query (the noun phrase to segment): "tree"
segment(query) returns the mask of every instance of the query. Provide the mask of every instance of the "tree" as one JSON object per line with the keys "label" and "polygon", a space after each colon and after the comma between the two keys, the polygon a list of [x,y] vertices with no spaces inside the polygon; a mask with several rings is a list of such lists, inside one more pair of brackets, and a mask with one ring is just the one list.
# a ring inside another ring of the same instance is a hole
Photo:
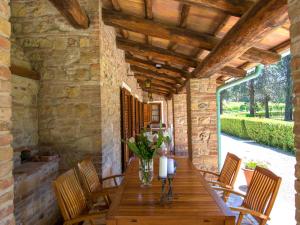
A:
{"label": "tree", "polygon": [[286,80],[285,91],[285,111],[284,120],[287,121],[292,121],[293,119],[293,98],[292,87],[293,85],[291,75],[290,64],[291,60],[291,56],[289,55],[285,57],[284,57],[280,63],[282,69],[282,73],[284,74]]}
{"label": "tree", "polygon": [[254,82],[255,81],[251,80],[250,79],[248,88],[249,90],[249,106],[250,116],[253,117],[255,116],[255,97]]}

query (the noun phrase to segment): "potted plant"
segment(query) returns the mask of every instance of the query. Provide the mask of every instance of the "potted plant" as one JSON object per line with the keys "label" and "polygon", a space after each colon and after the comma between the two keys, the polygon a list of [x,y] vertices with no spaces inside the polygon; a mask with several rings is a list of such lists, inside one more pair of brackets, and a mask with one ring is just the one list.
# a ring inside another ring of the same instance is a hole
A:
{"label": "potted plant", "polygon": [[156,134],[152,134],[151,132],[146,132],[144,131],[140,134],[135,137],[137,138],[131,137],[127,142],[127,144],[129,148],[135,155],[135,156],[139,158],[139,177],[141,182],[143,186],[148,186],[151,184],[153,177],[153,159],[156,154],[160,148],[162,144],[168,140],[161,130]]}
{"label": "potted plant", "polygon": [[247,185],[248,187],[250,184],[251,180],[253,176],[254,171],[256,167],[257,166],[265,168],[269,167],[268,166],[268,164],[264,162],[260,161],[250,160],[245,162],[245,165],[243,169]]}

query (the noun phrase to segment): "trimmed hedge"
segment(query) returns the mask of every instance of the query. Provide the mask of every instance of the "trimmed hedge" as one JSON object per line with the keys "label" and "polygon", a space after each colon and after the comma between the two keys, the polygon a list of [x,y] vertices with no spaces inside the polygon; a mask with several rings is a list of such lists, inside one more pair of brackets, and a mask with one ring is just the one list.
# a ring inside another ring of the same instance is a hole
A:
{"label": "trimmed hedge", "polygon": [[269,119],[239,117],[238,117],[221,116],[221,128],[222,132],[239,137],[245,139],[250,139],[260,143],[275,147],[278,147],[286,151],[291,152],[295,152],[294,139],[293,126],[293,122],[288,122]]}

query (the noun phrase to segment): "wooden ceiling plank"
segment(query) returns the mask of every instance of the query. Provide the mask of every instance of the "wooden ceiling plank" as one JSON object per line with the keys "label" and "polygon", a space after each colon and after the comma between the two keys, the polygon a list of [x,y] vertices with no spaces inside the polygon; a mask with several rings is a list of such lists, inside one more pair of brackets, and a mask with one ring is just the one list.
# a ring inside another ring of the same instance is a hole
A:
{"label": "wooden ceiling plank", "polygon": [[151,57],[165,62],[166,61],[172,64],[184,66],[195,67],[197,66],[197,61],[185,55],[173,52],[172,51],[156,47],[149,45],[136,42],[119,38],[117,37],[117,47],[125,51],[126,51],[146,57]]}
{"label": "wooden ceiling plank", "polygon": [[[176,47],[176,43],[185,45],[192,46],[210,51],[216,47],[221,40],[215,36],[196,32],[188,30],[178,27],[169,26],[149,20],[121,13],[117,13],[103,8],[103,18],[104,22],[108,25],[114,26],[123,29],[127,29],[134,32],[141,33],[145,35],[166,39],[170,41],[169,49],[173,49]],[[244,58],[254,60],[254,59],[259,60],[256,62],[263,62],[267,64],[270,64],[274,62],[274,53],[256,48],[251,48],[245,52]],[[268,61],[270,58],[271,57],[271,61]]]}
{"label": "wooden ceiling plank", "polygon": [[160,64],[161,67],[159,68],[156,67],[157,64],[156,63],[149,60],[143,60],[126,54],[126,62],[132,64],[130,65],[134,65],[148,69],[152,71],[157,72],[164,73],[177,78],[183,77],[186,78],[191,77],[191,75],[189,72],[179,69],[166,65],[164,65]]}
{"label": "wooden ceiling plank", "polygon": [[209,77],[218,71],[231,61],[243,55],[248,50],[256,44],[271,31],[285,22],[288,18],[286,0],[259,0],[233,27],[225,36],[222,40],[214,49],[193,72],[194,76],[201,78],[202,77]]}
{"label": "wooden ceiling plank", "polygon": [[253,1],[247,0],[235,0],[234,3],[229,2],[231,1],[226,0],[174,0],[192,6],[202,7],[204,6],[210,8],[216,9],[226,13],[230,15],[239,17],[241,16],[253,6]]}
{"label": "wooden ceiling plank", "polygon": [[89,26],[89,19],[86,13],[77,0],[49,0],[57,9],[69,22],[74,28],[79,29],[87,29]]}

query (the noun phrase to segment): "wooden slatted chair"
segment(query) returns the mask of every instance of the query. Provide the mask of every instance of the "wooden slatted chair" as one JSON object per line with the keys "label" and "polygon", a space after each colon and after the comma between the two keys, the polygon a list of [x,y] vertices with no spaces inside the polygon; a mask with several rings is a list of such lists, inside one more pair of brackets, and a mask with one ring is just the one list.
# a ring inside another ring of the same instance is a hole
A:
{"label": "wooden slatted chair", "polygon": [[[111,202],[110,195],[111,194],[113,194],[117,189],[118,185],[117,178],[122,177],[124,176],[122,175],[116,175],[104,178],[105,179],[100,180],[97,173],[96,169],[90,158],[82,161],[78,163],[78,167],[79,173],[81,179],[85,190],[91,199],[96,199],[100,196],[105,196],[105,200],[109,206]],[[102,186],[102,182],[111,179],[114,181],[114,187],[112,188],[103,188]]]}
{"label": "wooden slatted chair", "polygon": [[53,183],[53,185],[58,204],[65,222],[64,221],[64,225],[68,225],[77,224],[81,222],[85,222],[86,221],[93,225],[95,220],[101,218],[107,210],[98,210],[97,212],[89,213],[92,207],[89,206],[79,181],[75,170],[71,169],[58,177]]}
{"label": "wooden slatted chair", "polygon": [[[208,180],[207,182],[220,187],[227,188],[233,190],[234,184],[236,180],[241,164],[242,160],[238,157],[235,155],[231,153],[227,153],[227,155],[224,164],[220,173],[220,174],[205,170],[198,170],[203,173],[204,177],[208,174],[215,176],[217,179],[216,181]],[[223,193],[223,201],[227,201],[229,194],[225,193]]]}
{"label": "wooden slatted chair", "polygon": [[268,169],[262,168],[257,166],[255,170],[247,192],[245,195],[241,193],[229,189],[223,188],[219,188],[219,190],[238,195],[244,198],[243,202],[240,207],[231,207],[232,210],[240,213],[238,218],[237,225],[242,225],[243,217],[247,214],[252,215],[257,221],[261,225],[266,225],[267,221],[270,219],[269,216],[273,207],[281,182],[281,178],[276,175]]}

